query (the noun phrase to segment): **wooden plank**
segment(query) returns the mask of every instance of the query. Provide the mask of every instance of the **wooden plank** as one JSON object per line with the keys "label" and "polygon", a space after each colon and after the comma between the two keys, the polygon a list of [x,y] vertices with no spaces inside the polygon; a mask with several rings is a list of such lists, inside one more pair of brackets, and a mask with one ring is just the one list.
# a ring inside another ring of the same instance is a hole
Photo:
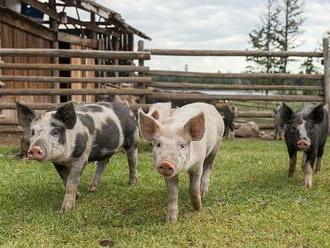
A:
{"label": "wooden plank", "polygon": [[96,40],[94,40],[87,38],[82,38],[78,36],[69,34],[67,33],[62,32],[58,32],[58,40],[62,42],[72,43],[73,44],[85,46],[95,49],[97,48],[97,45]]}
{"label": "wooden plank", "polygon": [[[56,106],[58,104],[50,103],[40,103],[36,104],[32,103],[26,103],[20,102],[28,106],[33,109],[38,110],[48,110]],[[0,103],[0,110],[3,109],[12,109],[12,110],[16,109],[16,104],[12,103]],[[136,110],[140,108],[141,108],[144,110],[148,110],[150,105],[151,104],[135,104],[130,106],[131,109]],[[77,102],[78,104],[80,103],[78,102]],[[82,103],[84,103],[83,101]]]}
{"label": "wooden plank", "polygon": [[272,111],[236,111],[235,114],[236,117],[240,117],[257,118],[273,118],[274,114],[274,112]]}
{"label": "wooden plank", "polygon": [[85,65],[63,64],[49,64],[23,63],[4,63],[0,64],[0,69],[16,69],[29,70],[33,69],[38,70],[51,70],[72,71],[76,70],[83,71],[97,71],[118,72],[145,72],[149,70],[149,67],[142,66],[120,65],[89,65],[91,64]]}
{"label": "wooden plank", "polygon": [[210,95],[206,94],[186,93],[151,93],[146,97],[151,101],[161,101],[182,100],[201,101],[224,100],[250,101],[274,101],[295,102],[323,102],[323,97],[319,96],[297,95],[239,95]]}
{"label": "wooden plank", "polygon": [[324,76],[320,74],[300,74],[278,73],[217,73],[195,72],[175,71],[159,70],[151,70],[146,74],[152,76],[175,77],[201,78],[212,78],[235,79],[308,79],[323,80]]}
{"label": "wooden plank", "polygon": [[5,76],[0,76],[0,81],[4,81],[25,82],[50,82],[71,83],[118,83],[116,84],[125,83],[149,83],[153,80],[149,77],[102,77],[104,78],[96,77],[82,78],[60,77],[54,77],[32,76],[9,76],[3,75]]}
{"label": "wooden plank", "polygon": [[[329,44],[329,40],[328,38],[324,38],[323,41],[323,48],[324,66],[324,84],[325,94],[324,101],[328,108],[328,112],[330,113],[330,59]],[[328,134],[330,134],[330,124],[328,126]],[[330,123],[330,119],[330,115],[328,115],[328,123]]]}
{"label": "wooden plank", "polygon": [[51,41],[55,39],[55,31],[48,28],[41,25],[37,22],[32,20],[9,9],[5,9],[0,7],[0,21],[6,23],[6,24],[26,32],[28,33],[42,38]]}
{"label": "wooden plank", "polygon": [[247,57],[245,56],[262,57],[323,57],[322,52],[317,52],[295,51],[256,51],[240,50],[242,51],[236,50],[200,50],[178,49],[146,49],[143,51],[147,51],[154,55],[177,56],[242,56]]}
{"label": "wooden plank", "polygon": [[[143,51],[144,47],[144,42],[143,40],[139,40],[138,43],[138,51]],[[143,103],[142,104],[146,103],[146,99],[145,96],[141,96],[139,100],[139,103]],[[137,88],[144,89],[146,88],[145,84],[139,84],[138,83]],[[140,66],[144,67],[144,60],[140,60],[138,61],[139,65]],[[144,76],[146,75],[142,72],[139,72],[139,76]]]}
{"label": "wooden plank", "polygon": [[[152,82],[149,86],[166,89],[189,89],[212,90],[294,90],[317,91],[323,91],[323,86],[314,86],[294,85],[261,85],[239,84],[234,84],[230,83],[226,84],[220,83],[182,83],[178,82],[174,83],[162,82]],[[0,67],[1,69],[1,64]]]}
{"label": "wooden plank", "polygon": [[129,59],[150,59],[150,53],[146,52],[118,51],[110,51],[88,50],[82,50],[60,49],[30,49],[8,48],[2,48],[0,51],[0,56],[32,56],[55,57],[70,57],[93,58],[97,58],[120,59],[124,60]]}
{"label": "wooden plank", "polygon": [[151,91],[149,90],[133,89],[110,89],[107,88],[103,89],[0,89],[0,96],[5,96],[3,95],[10,96],[26,96],[33,95],[37,96],[42,95],[46,96],[63,95],[147,95],[151,93]]}

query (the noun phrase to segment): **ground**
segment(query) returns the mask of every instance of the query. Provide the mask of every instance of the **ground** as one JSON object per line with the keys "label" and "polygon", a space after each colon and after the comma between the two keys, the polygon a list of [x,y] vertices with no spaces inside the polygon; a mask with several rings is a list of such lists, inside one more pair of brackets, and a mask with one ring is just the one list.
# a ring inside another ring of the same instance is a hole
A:
{"label": "ground", "polygon": [[294,178],[287,179],[287,155],[283,141],[247,140],[238,139],[224,143],[214,165],[210,189],[203,202],[204,209],[200,212],[194,212],[189,201],[187,175],[180,177],[179,205],[180,215],[177,223],[165,225],[165,189],[163,179],[153,170],[149,146],[145,144],[140,147],[139,184],[133,188],[127,185],[128,171],[124,154],[117,154],[112,160],[97,192],[90,194],[86,191],[95,166],[90,164],[84,173],[80,187],[82,198],[77,201],[76,209],[63,215],[58,212],[63,198],[63,185],[51,164],[13,159],[11,155],[18,149],[13,146],[0,147],[0,247],[98,247],[107,245],[117,247],[330,247],[330,187],[329,183],[330,169],[329,163],[330,159],[329,144],[326,149],[324,166],[320,175],[315,176],[315,185],[311,190],[303,187],[302,175],[299,164]]}

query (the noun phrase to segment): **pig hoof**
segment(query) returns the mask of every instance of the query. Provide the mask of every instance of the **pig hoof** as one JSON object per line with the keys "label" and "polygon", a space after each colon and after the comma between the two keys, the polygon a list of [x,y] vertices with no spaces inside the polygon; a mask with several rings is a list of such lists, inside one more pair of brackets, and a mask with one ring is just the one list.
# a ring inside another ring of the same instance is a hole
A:
{"label": "pig hoof", "polygon": [[168,214],[166,218],[166,222],[168,223],[172,223],[177,221],[177,215],[169,214]]}
{"label": "pig hoof", "polygon": [[133,178],[129,179],[128,184],[128,185],[132,186],[137,184],[137,180],[138,180],[136,176],[135,178]]}
{"label": "pig hoof", "polygon": [[208,191],[208,185],[203,183],[201,185],[201,190],[200,188],[201,193],[201,197],[203,197]]}
{"label": "pig hoof", "polygon": [[92,185],[91,185],[88,190],[89,193],[92,193],[96,191],[97,187]]}
{"label": "pig hoof", "polygon": [[312,186],[312,182],[310,181],[306,181],[305,180],[304,185],[306,188],[311,188]]}
{"label": "pig hoof", "polygon": [[81,197],[81,193],[79,192],[77,192],[76,195],[76,199],[79,199]]}
{"label": "pig hoof", "polygon": [[61,208],[61,212],[63,213],[73,209],[75,206],[75,202],[73,201],[69,201],[64,203],[63,203]]}

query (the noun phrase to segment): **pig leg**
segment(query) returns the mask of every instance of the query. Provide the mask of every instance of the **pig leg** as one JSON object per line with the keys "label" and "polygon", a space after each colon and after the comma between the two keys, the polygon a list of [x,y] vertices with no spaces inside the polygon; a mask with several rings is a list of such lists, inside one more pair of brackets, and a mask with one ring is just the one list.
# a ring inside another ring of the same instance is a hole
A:
{"label": "pig leg", "polygon": [[274,139],[276,140],[278,136],[278,130],[276,126],[274,128]]}
{"label": "pig leg", "polygon": [[204,160],[203,167],[203,171],[201,179],[201,184],[200,188],[201,196],[203,197],[206,192],[208,192],[210,176],[212,168],[212,165],[215,158],[218,150],[220,146],[220,144],[219,144],[215,146],[215,147],[208,157]]}
{"label": "pig leg", "polygon": [[80,181],[81,174],[85,166],[86,162],[87,161],[76,161],[71,164],[71,165],[69,173],[66,181],[65,190],[65,194],[61,209],[62,212],[73,209],[75,206],[75,201],[77,193],[78,186]]}
{"label": "pig leg", "polygon": [[307,158],[307,156],[305,152],[303,152],[302,157],[301,165],[301,169],[304,171],[305,166]]}
{"label": "pig leg", "polygon": [[196,171],[191,171],[189,172],[190,178],[190,183],[189,187],[190,191],[190,196],[193,207],[195,210],[199,210],[202,208],[201,199],[201,183],[202,169],[202,165],[200,165],[198,170]]}
{"label": "pig leg", "polygon": [[319,174],[321,169],[321,162],[324,150],[324,148],[325,144],[322,144],[321,147],[320,145],[317,153],[316,164],[315,169],[315,173]]}
{"label": "pig leg", "polygon": [[167,211],[166,222],[174,222],[177,220],[178,214],[178,176],[173,176],[175,177],[169,178],[170,179],[165,178],[167,190]]}
{"label": "pig leg", "polygon": [[97,161],[97,167],[92,179],[92,181],[89,187],[89,192],[95,192],[100,182],[102,176],[105,170],[108,160],[103,160],[101,161]]}
{"label": "pig leg", "polygon": [[[63,182],[64,188],[66,187],[66,183],[68,175],[69,175],[70,169],[68,166],[58,164],[54,163],[54,166],[61,178]],[[78,199],[81,195],[79,191],[78,192],[77,190],[76,199]]]}
{"label": "pig leg", "polygon": [[138,155],[138,150],[136,146],[126,150],[127,157],[128,161],[129,169],[129,179],[128,184],[130,185],[134,185],[137,183],[138,177],[137,169]]}
{"label": "pig leg", "polygon": [[307,155],[307,157],[304,172],[304,184],[306,188],[312,187],[313,175],[313,167],[315,160],[315,155],[311,152],[310,151]]}
{"label": "pig leg", "polygon": [[289,159],[290,157],[289,164],[288,177],[292,177],[294,175],[297,159],[297,152],[295,151],[289,151]]}

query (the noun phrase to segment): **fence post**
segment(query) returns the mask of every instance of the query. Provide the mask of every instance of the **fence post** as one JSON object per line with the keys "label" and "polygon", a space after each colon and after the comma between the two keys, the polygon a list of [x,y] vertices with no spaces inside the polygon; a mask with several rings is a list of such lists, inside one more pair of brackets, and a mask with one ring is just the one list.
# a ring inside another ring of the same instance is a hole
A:
{"label": "fence post", "polygon": [[327,104],[328,112],[329,113],[328,118],[328,124],[329,122],[328,130],[328,134],[330,134],[330,63],[329,44],[329,38],[323,38],[323,47],[324,65],[324,88],[325,104]]}
{"label": "fence post", "polygon": [[[143,40],[139,40],[138,43],[138,51],[143,51],[144,49],[144,42]],[[145,104],[146,102],[146,96],[141,96],[139,101],[141,104]],[[137,88],[146,89],[145,84],[141,83],[143,84],[137,84]],[[144,66],[144,60],[142,59],[138,61],[138,65],[140,66]],[[139,72],[138,74],[141,78],[142,77],[145,75],[143,72]]]}

